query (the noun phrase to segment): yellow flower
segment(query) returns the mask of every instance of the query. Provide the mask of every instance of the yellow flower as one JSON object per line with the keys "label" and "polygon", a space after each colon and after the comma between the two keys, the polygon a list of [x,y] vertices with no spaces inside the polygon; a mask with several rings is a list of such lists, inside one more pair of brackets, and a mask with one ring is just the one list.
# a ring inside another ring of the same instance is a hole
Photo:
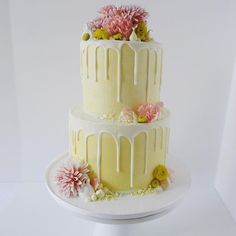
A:
{"label": "yellow flower", "polygon": [[158,179],[153,179],[151,183],[152,188],[156,188],[161,185],[160,184],[160,183]]}
{"label": "yellow flower", "polygon": [[122,34],[121,33],[117,33],[117,34],[112,35],[112,38],[116,40],[122,40],[123,38]]}
{"label": "yellow flower", "polygon": [[82,40],[86,41],[90,39],[90,34],[88,33],[84,33],[81,38],[82,38]]}
{"label": "yellow flower", "polygon": [[148,32],[146,23],[143,21],[141,22],[140,22],[135,30],[135,32],[138,38],[142,41],[147,41],[149,37],[149,32]]}
{"label": "yellow flower", "polygon": [[147,120],[145,116],[143,115],[139,115],[137,119],[138,121],[138,123],[147,123]]}
{"label": "yellow flower", "polygon": [[153,177],[159,180],[159,181],[163,181],[167,180],[168,176],[168,172],[166,167],[163,165],[159,165],[154,169],[153,173]]}
{"label": "yellow flower", "polygon": [[105,40],[107,39],[107,41],[110,37],[110,36],[107,30],[103,28],[99,29],[97,29],[97,30],[93,32],[93,38],[95,38],[99,40],[103,40],[101,39]]}

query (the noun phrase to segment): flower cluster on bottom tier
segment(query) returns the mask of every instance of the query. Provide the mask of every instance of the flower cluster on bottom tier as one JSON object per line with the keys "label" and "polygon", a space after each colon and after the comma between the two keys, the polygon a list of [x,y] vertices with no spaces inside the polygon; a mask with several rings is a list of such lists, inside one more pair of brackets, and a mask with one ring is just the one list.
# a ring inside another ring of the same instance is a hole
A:
{"label": "flower cluster on bottom tier", "polygon": [[[116,199],[123,194],[117,191],[112,191],[101,183],[99,179],[89,167],[89,165],[84,161],[76,161],[71,159],[66,161],[56,172],[55,180],[58,187],[60,193],[67,197],[81,197],[85,200],[94,202],[95,201],[109,200]],[[149,185],[145,188],[134,191],[129,192],[130,194],[142,196],[146,194],[157,193],[167,189],[169,185],[173,180],[173,171],[168,169],[163,165],[158,165],[153,171],[153,179]]]}

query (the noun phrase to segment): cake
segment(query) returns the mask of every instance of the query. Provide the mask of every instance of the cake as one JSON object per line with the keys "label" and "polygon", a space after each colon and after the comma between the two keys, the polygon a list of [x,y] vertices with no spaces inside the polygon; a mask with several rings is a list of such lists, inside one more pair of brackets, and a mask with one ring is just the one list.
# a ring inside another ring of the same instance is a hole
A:
{"label": "cake", "polygon": [[69,112],[69,150],[70,160],[58,170],[56,179],[60,192],[68,197],[84,196],[91,201],[112,199],[127,193],[140,194],[159,192],[166,189],[171,181],[171,171],[165,166],[168,150],[170,129],[169,124],[169,112],[160,100],[160,91],[162,79],[162,62],[163,52],[161,44],[156,42],[151,36],[147,26],[148,12],[139,6],[118,6],[109,5],[102,7],[99,11],[99,16],[87,24],[81,38],[80,49],[80,70],[83,89],[83,104],[71,108]]}

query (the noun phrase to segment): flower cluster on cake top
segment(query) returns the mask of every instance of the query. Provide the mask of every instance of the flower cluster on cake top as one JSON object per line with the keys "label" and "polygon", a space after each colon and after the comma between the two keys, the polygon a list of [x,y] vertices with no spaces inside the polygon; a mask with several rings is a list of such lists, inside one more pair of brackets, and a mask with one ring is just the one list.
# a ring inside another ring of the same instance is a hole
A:
{"label": "flower cluster on cake top", "polygon": [[88,29],[82,36],[82,40],[89,40],[91,37],[98,40],[110,40],[108,39],[117,40],[138,41],[142,41],[146,42],[151,40],[150,36],[150,32],[147,28],[147,18],[149,14],[146,10],[141,7],[134,5],[124,5],[120,6],[110,5],[106,5],[98,11],[99,15],[97,17],[87,24]]}

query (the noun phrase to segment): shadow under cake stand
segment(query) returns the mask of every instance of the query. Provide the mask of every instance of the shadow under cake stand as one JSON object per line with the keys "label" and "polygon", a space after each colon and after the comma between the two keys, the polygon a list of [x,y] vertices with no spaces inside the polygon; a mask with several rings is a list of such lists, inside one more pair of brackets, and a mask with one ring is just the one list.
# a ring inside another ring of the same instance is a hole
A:
{"label": "shadow under cake stand", "polygon": [[80,218],[96,223],[96,225],[93,236],[121,236],[131,235],[130,232],[131,227],[127,227],[127,224],[139,223],[155,219],[167,214],[175,208],[181,201],[186,194],[190,187],[191,179],[189,171],[178,161],[178,162],[172,157],[170,157],[167,166],[174,170],[174,180],[167,190],[159,193],[148,194],[143,196],[138,196],[126,195],[121,197],[116,200],[107,201],[87,202],[83,199],[79,198],[66,198],[59,193],[55,180],[56,169],[61,166],[64,162],[70,158],[67,153],[60,156],[50,163],[46,171],[46,185],[48,190],[52,196],[60,206],[70,211]]}

